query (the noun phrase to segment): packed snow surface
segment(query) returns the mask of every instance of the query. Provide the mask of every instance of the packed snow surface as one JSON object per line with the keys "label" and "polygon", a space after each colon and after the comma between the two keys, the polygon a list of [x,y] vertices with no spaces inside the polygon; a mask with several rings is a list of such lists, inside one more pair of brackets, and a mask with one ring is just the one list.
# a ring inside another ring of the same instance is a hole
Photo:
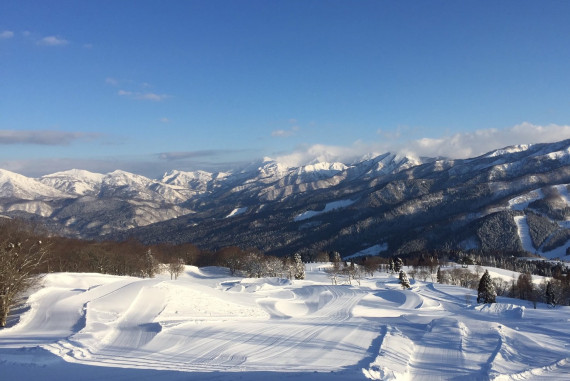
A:
{"label": "packed snow surface", "polygon": [[148,279],[92,274],[56,273],[45,276],[42,287],[28,298],[29,309],[21,313],[19,323],[0,331],[0,379],[5,380],[236,380],[426,380],[449,379],[476,380],[563,380],[570,376],[570,306],[550,309],[543,305],[534,310],[524,301],[502,298],[494,305],[472,305],[476,292],[454,286],[415,282],[410,290],[402,290],[395,276],[384,273],[362,279],[360,285],[332,285],[323,269],[329,264],[309,264],[306,279],[292,281],[276,278],[255,279],[232,277],[226,269],[188,267],[180,279],[172,280],[166,275]]}

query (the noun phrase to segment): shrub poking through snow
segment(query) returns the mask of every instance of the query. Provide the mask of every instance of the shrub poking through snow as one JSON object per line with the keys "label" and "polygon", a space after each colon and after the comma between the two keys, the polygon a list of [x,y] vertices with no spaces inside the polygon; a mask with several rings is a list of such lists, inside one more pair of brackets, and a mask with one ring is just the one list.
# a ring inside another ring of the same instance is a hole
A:
{"label": "shrub poking through snow", "polygon": [[477,302],[480,303],[496,303],[496,293],[494,285],[487,269],[482,276],[479,283],[478,289],[478,293]]}

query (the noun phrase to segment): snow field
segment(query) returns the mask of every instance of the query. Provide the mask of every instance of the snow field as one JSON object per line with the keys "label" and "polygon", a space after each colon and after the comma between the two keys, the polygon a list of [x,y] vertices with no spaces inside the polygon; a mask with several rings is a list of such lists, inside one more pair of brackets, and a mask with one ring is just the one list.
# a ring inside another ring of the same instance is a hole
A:
{"label": "snow field", "polygon": [[475,380],[567,379],[570,374],[569,355],[569,306],[549,309],[540,304],[536,311],[520,300],[500,298],[497,304],[474,307],[474,291],[448,285],[414,282],[411,290],[402,290],[395,276],[380,274],[362,280],[361,285],[332,285],[322,270],[326,265],[307,265],[307,280],[293,281],[274,278],[252,279],[231,277],[226,269],[189,267],[178,280],[172,281],[166,276],[150,279],[71,273],[49,274],[44,278],[44,287],[29,297],[29,309],[15,326],[0,331],[0,368],[7,379],[78,380],[90,379],[125,380],[167,379],[220,380],[248,379],[343,380],[433,380],[457,378]]}

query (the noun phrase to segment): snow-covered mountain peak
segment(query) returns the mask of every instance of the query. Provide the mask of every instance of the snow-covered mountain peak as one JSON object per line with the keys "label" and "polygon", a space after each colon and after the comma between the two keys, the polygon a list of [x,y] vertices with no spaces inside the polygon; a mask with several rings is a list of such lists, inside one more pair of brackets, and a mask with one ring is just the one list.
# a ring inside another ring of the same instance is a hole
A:
{"label": "snow-covered mountain peak", "polygon": [[514,145],[506,147],[492,151],[486,155],[484,156],[490,158],[501,156],[508,154],[516,153],[526,151],[534,145],[531,144],[521,144],[517,145]]}
{"label": "snow-covered mountain peak", "polygon": [[41,177],[39,181],[44,184],[50,186],[70,195],[77,195],[82,196],[97,193],[105,176],[104,174],[90,172],[85,170],[75,169],[66,171],[58,172]]}
{"label": "snow-covered mountain peak", "polygon": [[106,185],[122,186],[127,185],[146,185],[154,181],[144,176],[135,174],[121,170],[116,170],[105,175],[102,182]]}
{"label": "snow-covered mountain peak", "polygon": [[320,163],[311,164],[307,165],[297,168],[296,172],[299,174],[303,173],[318,172],[323,172],[321,171],[327,172],[334,171],[338,172],[346,170],[349,167],[343,163],[337,162],[330,163],[326,162],[318,162]]}
{"label": "snow-covered mountain peak", "polygon": [[422,164],[422,160],[421,160],[416,157],[408,155],[404,155],[395,153],[386,153],[376,157],[371,160],[375,164],[371,171],[377,174],[393,174],[410,168],[418,165]]}
{"label": "snow-covered mountain peak", "polygon": [[65,198],[69,196],[48,185],[43,184],[39,181],[4,169],[0,169],[0,197],[5,198],[17,198],[27,200],[31,200],[47,198]]}
{"label": "snow-covered mountain peak", "polygon": [[213,173],[200,170],[188,172],[175,170],[166,173],[161,180],[162,183],[175,187],[180,191],[185,193],[189,197],[209,191],[217,187],[221,183],[225,181],[230,174],[223,172]]}
{"label": "snow-covered mountain peak", "polygon": [[189,172],[176,170],[172,170],[172,171],[165,173],[160,181],[164,183],[174,185],[181,186],[185,186],[189,183],[193,181],[202,181],[204,182],[211,181],[215,174],[201,170],[193,171]]}
{"label": "snow-covered mountain peak", "polygon": [[278,178],[282,177],[289,172],[290,168],[286,165],[275,161],[264,161],[263,165],[258,168],[259,176],[261,179],[268,178]]}
{"label": "snow-covered mountain peak", "polygon": [[85,170],[79,169],[70,169],[72,170],[62,171],[46,175],[41,177],[41,179],[54,178],[67,178],[79,180],[84,181],[94,182],[98,182],[102,181],[102,180],[105,175],[100,173],[96,173]]}

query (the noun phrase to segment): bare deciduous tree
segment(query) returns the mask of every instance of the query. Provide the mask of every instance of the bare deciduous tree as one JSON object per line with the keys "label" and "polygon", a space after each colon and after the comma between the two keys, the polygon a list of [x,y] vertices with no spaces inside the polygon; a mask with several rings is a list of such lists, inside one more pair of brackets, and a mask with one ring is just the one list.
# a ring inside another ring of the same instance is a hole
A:
{"label": "bare deciduous tree", "polygon": [[184,259],[180,258],[176,258],[168,264],[168,272],[170,273],[171,279],[177,279],[179,275],[181,275],[184,270],[185,266],[185,262]]}
{"label": "bare deciduous tree", "polygon": [[0,327],[5,327],[7,323],[7,318],[12,307],[18,302],[18,298],[37,282],[39,278],[37,272],[40,266],[45,262],[47,255],[47,249],[46,245],[42,245],[41,241],[29,238],[20,232],[20,234],[5,234],[0,240]]}

